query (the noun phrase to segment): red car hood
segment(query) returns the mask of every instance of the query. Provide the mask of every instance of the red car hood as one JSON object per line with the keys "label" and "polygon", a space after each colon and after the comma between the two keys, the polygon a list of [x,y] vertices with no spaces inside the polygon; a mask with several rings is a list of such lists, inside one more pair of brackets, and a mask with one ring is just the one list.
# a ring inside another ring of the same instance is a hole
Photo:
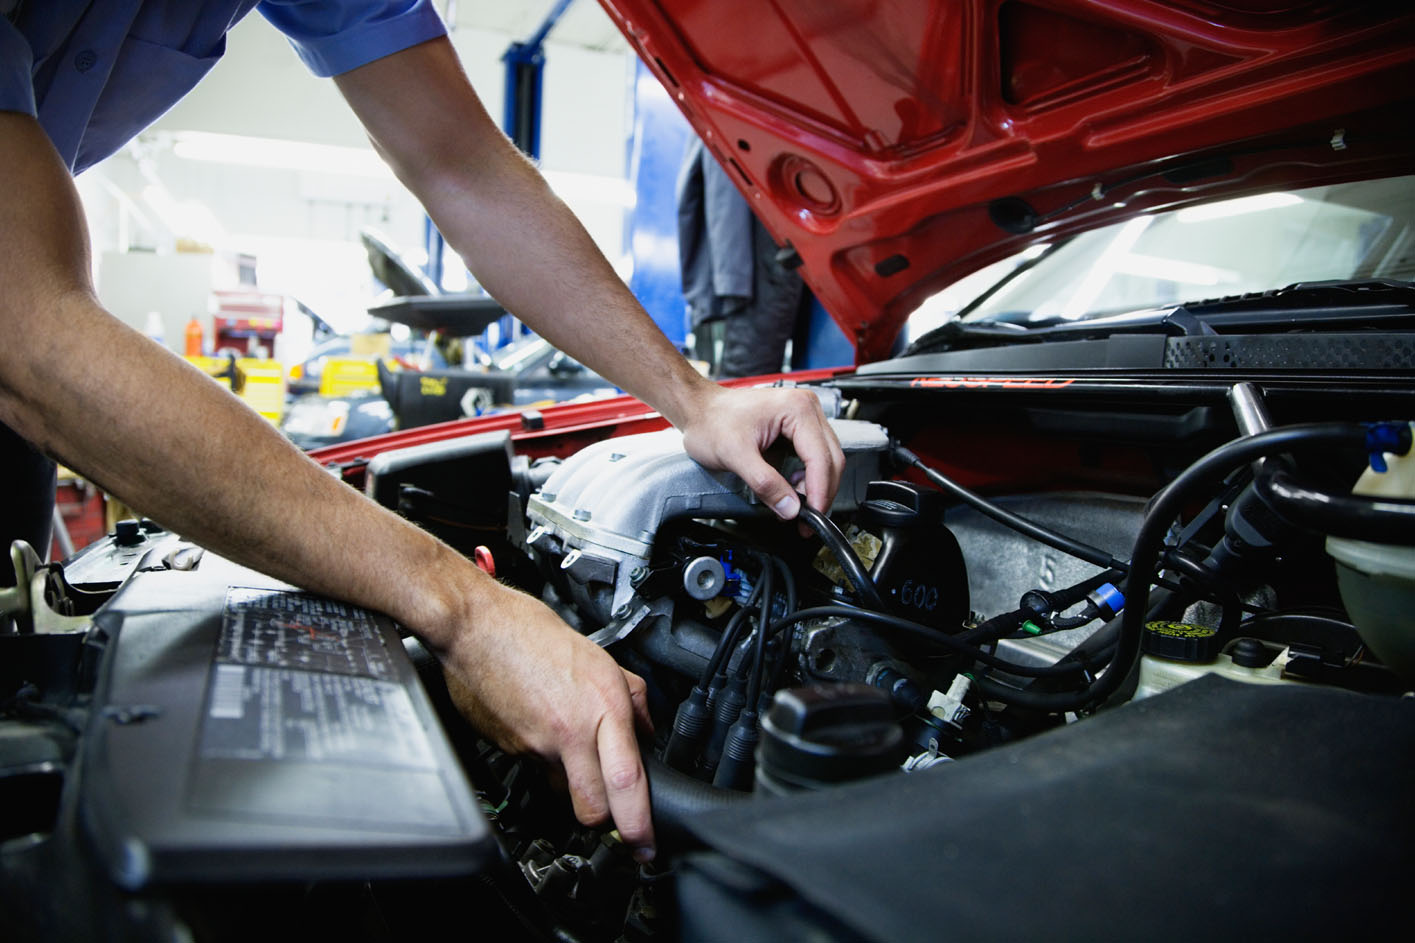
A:
{"label": "red car hood", "polygon": [[884,357],[907,315],[931,294],[964,275],[1026,246],[1130,215],[1239,193],[1410,171],[1415,150],[1415,7],[1406,0],[1382,3],[1250,0],[600,0],[749,199],[773,237],[796,248],[804,278],[856,347],[860,363]]}

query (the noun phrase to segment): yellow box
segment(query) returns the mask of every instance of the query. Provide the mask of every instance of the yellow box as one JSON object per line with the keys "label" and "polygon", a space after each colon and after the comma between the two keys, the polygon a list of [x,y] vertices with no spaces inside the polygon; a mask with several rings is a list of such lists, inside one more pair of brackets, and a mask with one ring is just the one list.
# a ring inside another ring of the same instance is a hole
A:
{"label": "yellow box", "polygon": [[258,413],[277,425],[283,416],[285,397],[285,385],[284,368],[279,362],[267,359],[243,358],[237,361],[237,367],[243,379],[239,395]]}
{"label": "yellow box", "polygon": [[376,364],[370,359],[352,357],[344,358],[336,358],[330,357],[325,363],[321,377],[319,392],[321,396],[336,397],[364,391],[376,391],[380,389]]}

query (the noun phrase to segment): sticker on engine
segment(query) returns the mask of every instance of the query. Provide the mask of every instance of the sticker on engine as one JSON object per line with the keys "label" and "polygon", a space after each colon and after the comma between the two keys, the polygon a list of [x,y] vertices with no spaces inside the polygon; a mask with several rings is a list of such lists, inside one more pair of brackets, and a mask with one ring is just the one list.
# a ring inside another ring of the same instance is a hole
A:
{"label": "sticker on engine", "polygon": [[215,660],[220,663],[304,669],[390,680],[395,677],[377,622],[371,612],[310,594],[234,587],[228,590]]}
{"label": "sticker on engine", "polygon": [[201,758],[321,762],[421,769],[436,768],[432,751],[407,691],[397,683],[326,672],[225,664],[213,664],[199,744]]}
{"label": "sticker on engine", "polygon": [[368,611],[309,594],[240,587],[228,589],[215,658],[210,670],[199,747],[202,758],[334,762],[418,768],[434,767],[431,747],[408,694],[398,679],[376,618]]}

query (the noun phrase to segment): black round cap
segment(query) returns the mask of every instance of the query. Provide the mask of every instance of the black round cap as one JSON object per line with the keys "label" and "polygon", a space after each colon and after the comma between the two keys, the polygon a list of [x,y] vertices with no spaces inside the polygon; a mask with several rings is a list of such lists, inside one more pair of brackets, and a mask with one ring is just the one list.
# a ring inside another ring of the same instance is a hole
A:
{"label": "black round cap", "polygon": [[1256,638],[1244,637],[1238,639],[1234,644],[1230,652],[1230,656],[1235,664],[1243,667],[1254,668],[1260,668],[1268,666],[1276,657],[1278,653]]}
{"label": "black round cap", "polygon": [[145,537],[137,520],[133,519],[126,519],[115,522],[115,542],[121,546],[133,546],[143,541]]}
{"label": "black round cap", "polygon": [[776,782],[797,790],[813,789],[886,772],[897,766],[903,755],[904,736],[888,694],[872,686],[855,683],[779,690],[763,719],[757,757],[760,770]]}
{"label": "black round cap", "polygon": [[1146,624],[1142,644],[1142,651],[1146,654],[1182,662],[1201,663],[1211,662],[1217,657],[1220,647],[1217,631],[1210,627],[1187,623],[1157,621]]}
{"label": "black round cap", "polygon": [[859,522],[866,527],[909,527],[925,522],[932,523],[942,519],[942,493],[905,482],[882,480],[868,483],[865,498],[859,506]]}

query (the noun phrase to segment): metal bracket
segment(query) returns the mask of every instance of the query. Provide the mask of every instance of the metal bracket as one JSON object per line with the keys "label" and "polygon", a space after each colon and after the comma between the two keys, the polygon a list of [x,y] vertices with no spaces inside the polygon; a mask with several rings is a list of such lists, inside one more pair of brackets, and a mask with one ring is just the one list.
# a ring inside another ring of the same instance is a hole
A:
{"label": "metal bracket", "polygon": [[611,621],[602,628],[589,636],[590,640],[601,647],[605,647],[623,639],[651,619],[666,616],[671,616],[674,608],[672,600],[666,596],[651,603],[642,602],[628,607],[629,611],[622,616]]}
{"label": "metal bracket", "polygon": [[17,540],[11,544],[10,555],[15,574],[15,586],[0,590],[0,616],[11,618],[15,634],[68,634],[86,631],[91,621],[88,616],[65,616],[53,611],[45,601],[45,590],[49,571],[32,547],[27,542]]}

